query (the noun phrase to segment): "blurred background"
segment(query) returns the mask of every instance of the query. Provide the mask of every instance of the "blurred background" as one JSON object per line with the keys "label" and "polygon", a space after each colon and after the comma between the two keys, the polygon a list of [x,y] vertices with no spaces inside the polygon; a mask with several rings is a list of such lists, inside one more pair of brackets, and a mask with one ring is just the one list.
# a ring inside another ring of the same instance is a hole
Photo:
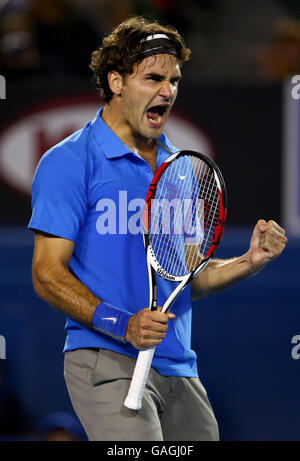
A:
{"label": "blurred background", "polygon": [[216,160],[224,174],[228,191],[229,210],[227,227],[217,257],[237,256],[247,250],[252,229],[259,218],[273,219],[285,227],[290,242],[283,255],[255,277],[244,281],[222,293],[195,303],[193,311],[193,346],[198,355],[199,376],[205,385],[219,422],[221,440],[300,440],[300,316],[299,293],[300,229],[300,4],[299,0],[119,0],[0,0],[0,233],[0,440],[86,440],[85,435],[72,409],[63,379],[64,317],[35,296],[31,280],[33,236],[26,228],[30,217],[30,187],[37,162],[46,150],[93,118],[101,103],[94,91],[88,66],[91,53],[111,29],[130,14],[141,14],[174,25],[192,50],[192,59],[184,68],[178,99],[165,131],[174,145],[205,151]]}

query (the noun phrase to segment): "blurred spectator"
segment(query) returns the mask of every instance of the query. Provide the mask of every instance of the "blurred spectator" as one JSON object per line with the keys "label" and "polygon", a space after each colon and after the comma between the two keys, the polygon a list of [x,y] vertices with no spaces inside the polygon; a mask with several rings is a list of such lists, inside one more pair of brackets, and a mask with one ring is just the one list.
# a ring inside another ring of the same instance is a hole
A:
{"label": "blurred spectator", "polygon": [[128,16],[136,14],[150,16],[153,18],[161,19],[165,11],[164,4],[170,3],[172,4],[174,0],[86,0],[70,0],[86,10],[88,9],[93,16],[97,20],[97,24],[104,33],[105,34],[110,33],[112,29],[123,21]]}
{"label": "blurred spectator", "polygon": [[94,23],[83,7],[81,8],[70,0],[24,0],[23,3],[10,2],[1,14],[0,23],[0,60],[2,73],[12,77],[22,77],[30,71],[31,73],[64,74],[80,75],[89,73],[88,66],[91,52],[100,44],[103,35]]}
{"label": "blurred spectator", "polygon": [[291,19],[281,18],[274,26],[273,35],[271,44],[258,49],[257,55],[260,66],[261,76],[267,80],[281,80],[292,74],[300,73],[300,21],[296,21]]}
{"label": "blurred spectator", "polygon": [[76,417],[68,413],[64,412],[53,412],[55,413],[50,413],[44,417],[40,423],[37,428],[37,432],[38,440],[43,441],[87,441],[86,435],[81,425]]}
{"label": "blurred spectator", "polygon": [[23,74],[28,72],[31,73],[40,68],[41,64],[40,59],[40,53],[34,31],[34,26],[33,19],[26,13],[22,11],[12,11],[2,16],[0,22],[0,64],[1,70],[8,78],[19,72]]}

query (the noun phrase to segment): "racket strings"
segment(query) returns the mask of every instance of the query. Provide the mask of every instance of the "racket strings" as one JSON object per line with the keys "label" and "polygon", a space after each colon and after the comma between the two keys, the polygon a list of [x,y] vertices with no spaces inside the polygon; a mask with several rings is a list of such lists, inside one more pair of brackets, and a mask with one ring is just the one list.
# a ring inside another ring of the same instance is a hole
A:
{"label": "racket strings", "polygon": [[203,233],[203,237],[197,252],[195,246],[192,247],[194,251],[187,250],[187,267],[190,271],[196,268],[202,260],[211,244],[212,235],[212,231],[216,225],[217,221],[214,217],[219,214],[219,206],[218,193],[213,172],[205,163],[205,168],[203,168],[204,162],[200,162],[198,158],[192,157],[191,162],[198,181],[199,191],[198,200],[201,196],[202,206],[198,208],[199,220],[201,224]]}
{"label": "racket strings", "polygon": [[[160,184],[160,188],[158,196],[159,202],[163,202],[163,207],[166,200],[167,202],[168,209],[162,208],[161,213],[158,217],[164,216],[163,223],[167,223],[166,228],[162,228],[161,230],[165,238],[156,238],[155,252],[161,256],[161,266],[171,274],[178,272],[179,268],[182,271],[184,267],[185,257],[185,252],[184,247],[178,240],[180,233],[182,233],[182,226],[181,201],[185,194],[185,188],[181,188],[181,197],[178,193],[178,185],[176,182],[183,182],[187,174],[188,162],[181,162],[180,174],[173,162],[167,170],[167,174],[164,174],[162,183]],[[173,229],[170,228],[173,216]],[[170,238],[165,236],[170,234]],[[175,207],[171,208],[174,204],[175,202]]]}
{"label": "racket strings", "polygon": [[155,206],[151,205],[150,224],[150,237],[152,249],[159,264],[169,274],[180,276],[187,274],[199,266],[211,245],[214,234],[214,230],[218,222],[219,214],[219,198],[218,189],[213,170],[200,158],[186,155],[177,159],[168,166],[157,185],[155,197]]}
{"label": "racket strings", "polygon": [[[167,267],[169,272],[174,272],[174,267],[179,261],[183,261],[185,254],[184,246],[173,244],[178,242],[178,236],[177,238],[177,242],[172,241],[172,239],[163,239],[157,238],[153,245],[156,253],[164,254],[163,255],[160,262],[164,267]],[[178,207],[178,193],[174,193],[177,188],[173,186],[177,172],[173,165],[172,169],[169,168],[168,175],[165,175],[161,184],[161,190],[168,192],[163,197],[163,201],[165,201],[166,197],[169,202],[174,204],[174,200],[177,200],[177,206],[174,219],[174,226],[173,233],[178,233],[178,222],[182,227],[182,219],[180,205]],[[186,177],[187,161],[184,166],[180,171],[182,174],[177,176],[182,180]],[[158,217],[164,216],[163,223],[169,220],[168,224],[170,225],[171,218],[171,214],[163,213]],[[181,198],[186,196],[184,187],[181,190]],[[171,229],[167,233],[165,229],[161,229],[163,234],[170,233]],[[167,256],[172,265],[166,263]],[[162,249],[167,251],[167,253],[163,253]],[[190,226],[189,222],[186,227]],[[193,216],[191,212],[189,216]],[[170,206],[169,210],[172,210]]]}
{"label": "racket strings", "polygon": [[187,266],[191,271],[197,267],[205,255],[211,243],[211,232],[217,222],[213,219],[219,211],[218,195],[213,172],[209,167],[197,158],[192,157],[191,162],[196,175],[199,191],[198,200],[202,199],[202,206],[197,209],[199,216],[199,220],[202,226],[203,238],[198,250],[197,252],[194,246],[194,251],[189,251],[187,262]]}
{"label": "racket strings", "polygon": [[[166,252],[164,259],[164,263],[168,263],[165,265],[168,266],[168,270],[172,275],[177,269],[177,265],[185,260],[185,254],[184,247],[181,245],[176,244],[176,246],[172,241],[172,247],[170,253]],[[183,226],[181,213],[179,211],[180,207],[180,203],[181,197],[178,197],[178,193],[175,187],[172,188],[174,193],[170,200],[179,200],[178,205],[175,211],[174,222],[174,232],[178,231],[182,231]],[[174,184],[176,176],[182,181],[187,175],[187,162],[184,163],[181,174],[177,173],[175,167],[172,171],[171,178],[168,179],[168,184],[171,180]],[[164,179],[166,182],[167,174]],[[161,185],[164,187],[164,184]],[[184,189],[182,192],[184,193]]]}

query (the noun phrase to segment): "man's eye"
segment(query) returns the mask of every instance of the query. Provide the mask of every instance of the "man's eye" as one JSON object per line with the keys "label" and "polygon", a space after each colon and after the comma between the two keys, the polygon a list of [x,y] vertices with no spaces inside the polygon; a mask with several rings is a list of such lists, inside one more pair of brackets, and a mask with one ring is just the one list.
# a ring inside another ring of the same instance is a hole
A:
{"label": "man's eye", "polygon": [[157,76],[153,75],[149,75],[148,77],[147,75],[147,80],[151,80],[153,81],[160,82],[161,80],[161,78]]}

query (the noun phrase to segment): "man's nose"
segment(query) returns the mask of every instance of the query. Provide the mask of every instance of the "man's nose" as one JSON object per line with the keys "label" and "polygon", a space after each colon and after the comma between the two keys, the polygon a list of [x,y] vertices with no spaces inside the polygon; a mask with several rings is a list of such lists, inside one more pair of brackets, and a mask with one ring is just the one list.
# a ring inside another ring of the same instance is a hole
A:
{"label": "man's nose", "polygon": [[162,84],[159,91],[159,95],[167,99],[171,99],[174,97],[175,91],[170,83],[166,82]]}

